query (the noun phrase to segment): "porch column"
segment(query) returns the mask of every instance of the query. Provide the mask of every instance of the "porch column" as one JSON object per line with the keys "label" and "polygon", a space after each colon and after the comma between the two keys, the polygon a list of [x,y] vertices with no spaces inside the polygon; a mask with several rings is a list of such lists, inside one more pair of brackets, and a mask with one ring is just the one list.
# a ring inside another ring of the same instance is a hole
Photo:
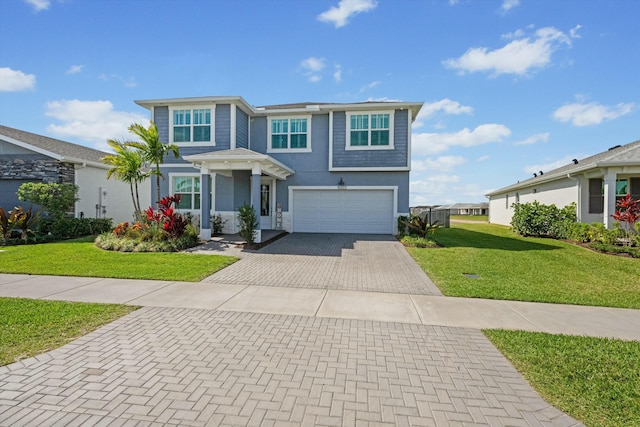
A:
{"label": "porch column", "polygon": [[201,168],[200,191],[200,202],[201,206],[200,211],[200,239],[207,241],[211,239],[211,234],[210,213],[209,206],[211,206],[211,192],[208,168],[204,164]]}
{"label": "porch column", "polygon": [[603,221],[604,225],[608,228],[613,228],[613,218],[610,216],[615,213],[616,197],[616,178],[617,176],[615,172],[607,171],[604,177],[604,200]]}
{"label": "porch column", "polygon": [[260,216],[261,184],[261,165],[258,163],[254,163],[252,169],[251,192],[251,203],[256,213],[258,220],[258,226],[255,235],[255,242],[260,244],[261,240],[261,231]]}

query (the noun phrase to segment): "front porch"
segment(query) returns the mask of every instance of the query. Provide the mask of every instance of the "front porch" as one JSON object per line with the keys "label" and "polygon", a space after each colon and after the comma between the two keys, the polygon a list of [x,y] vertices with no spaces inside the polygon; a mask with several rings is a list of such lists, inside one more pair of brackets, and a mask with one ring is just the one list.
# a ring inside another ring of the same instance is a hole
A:
{"label": "front porch", "polygon": [[250,171],[249,196],[250,203],[259,217],[259,223],[254,242],[259,243],[263,241],[262,232],[274,228],[276,212],[273,207],[277,206],[275,202],[276,180],[284,180],[295,172],[295,171],[272,157],[247,149],[239,148],[185,156],[184,159],[192,163],[193,167],[201,171],[200,236],[203,240],[211,240],[211,231],[210,208],[212,206],[210,182],[210,175],[219,175],[234,179],[234,171]]}

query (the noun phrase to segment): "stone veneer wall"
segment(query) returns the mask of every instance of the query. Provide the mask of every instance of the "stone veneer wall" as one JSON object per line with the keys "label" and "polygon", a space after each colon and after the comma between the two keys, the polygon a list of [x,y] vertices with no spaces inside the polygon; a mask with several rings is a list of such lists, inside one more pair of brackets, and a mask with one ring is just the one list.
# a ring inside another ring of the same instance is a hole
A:
{"label": "stone veneer wall", "polygon": [[51,159],[44,159],[28,160],[17,158],[13,159],[0,159],[0,179],[21,180],[29,180],[40,181],[44,183],[75,184],[75,176],[74,165],[71,163],[66,163]]}

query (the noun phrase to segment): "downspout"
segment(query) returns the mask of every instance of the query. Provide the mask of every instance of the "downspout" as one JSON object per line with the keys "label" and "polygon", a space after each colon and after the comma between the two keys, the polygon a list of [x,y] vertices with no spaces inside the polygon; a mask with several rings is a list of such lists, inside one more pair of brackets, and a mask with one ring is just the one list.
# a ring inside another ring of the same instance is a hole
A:
{"label": "downspout", "polygon": [[579,178],[573,177],[569,172],[566,177],[577,182],[577,189],[578,193],[577,202],[576,214],[577,220],[578,222],[582,222],[582,200],[581,179]]}

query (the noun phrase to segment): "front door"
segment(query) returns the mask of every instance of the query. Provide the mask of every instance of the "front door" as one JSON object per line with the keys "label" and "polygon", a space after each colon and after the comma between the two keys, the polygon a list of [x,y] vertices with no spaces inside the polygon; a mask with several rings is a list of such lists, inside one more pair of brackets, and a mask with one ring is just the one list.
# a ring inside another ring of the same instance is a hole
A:
{"label": "front door", "polygon": [[260,193],[261,191],[260,202],[260,229],[272,229],[273,202],[274,198],[275,186],[272,178],[263,178],[261,180]]}

